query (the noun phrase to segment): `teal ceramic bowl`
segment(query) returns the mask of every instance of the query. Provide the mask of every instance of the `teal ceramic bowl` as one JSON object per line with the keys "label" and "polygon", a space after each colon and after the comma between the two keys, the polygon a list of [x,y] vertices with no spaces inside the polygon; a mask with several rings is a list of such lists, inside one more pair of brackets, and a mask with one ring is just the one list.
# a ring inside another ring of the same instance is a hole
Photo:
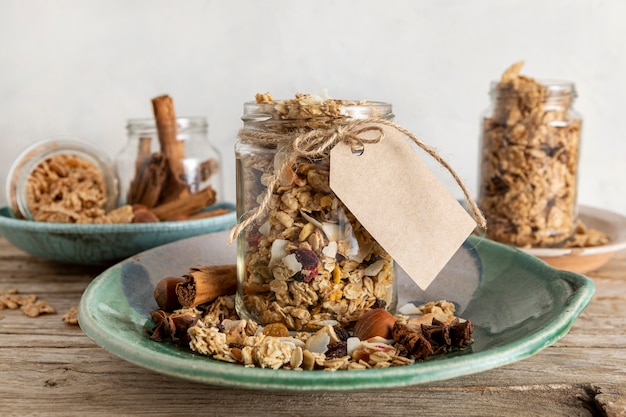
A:
{"label": "teal ceramic bowl", "polygon": [[230,203],[219,203],[209,208],[227,208],[232,212],[222,215],[201,219],[170,222],[123,224],[71,224],[38,222],[14,218],[8,207],[0,207],[0,235],[19,248],[34,256],[65,263],[95,265],[109,265],[151,248],[186,238],[230,229],[236,222],[235,206]]}
{"label": "teal ceramic bowl", "polygon": [[398,275],[399,305],[443,299],[455,302],[458,314],[474,323],[474,343],[464,351],[435,356],[428,360],[408,366],[354,371],[302,371],[250,368],[214,360],[173,344],[153,342],[143,331],[151,326],[149,311],[157,309],[153,294],[155,284],[164,276],[178,276],[187,272],[190,266],[231,263],[236,261],[236,245],[227,245],[227,233],[216,233],[184,240],[152,249],[115,265],[96,278],[84,292],[79,305],[79,320],[82,330],[101,347],[130,362],[160,373],[203,383],[244,388],[289,391],[336,391],[391,388],[443,380],[484,371],[526,358],[549,346],[567,333],[574,321],[590,300],[594,292],[593,281],[579,274],[554,269],[536,258],[510,247],[471,236],[449,262],[426,292],[419,290],[402,271]]}

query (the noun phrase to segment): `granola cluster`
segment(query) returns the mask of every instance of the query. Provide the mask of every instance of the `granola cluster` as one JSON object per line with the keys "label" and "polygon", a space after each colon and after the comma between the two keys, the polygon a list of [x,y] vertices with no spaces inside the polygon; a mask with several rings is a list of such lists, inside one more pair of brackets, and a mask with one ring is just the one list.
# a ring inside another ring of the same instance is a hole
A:
{"label": "granola cluster", "polygon": [[494,91],[494,112],[483,120],[480,193],[479,204],[488,221],[487,236],[498,241],[522,247],[547,247],[561,244],[573,235],[576,227],[577,165],[578,164],[581,121],[571,108],[574,97],[573,88],[565,89],[561,86],[548,86],[520,74],[523,62],[518,62],[506,70]]}
{"label": "granola cluster", "polygon": [[221,296],[203,312],[198,308],[178,310],[169,315],[160,311],[161,315],[153,314],[155,329],[151,337],[156,340],[173,340],[189,347],[198,354],[209,356],[213,359],[245,366],[274,369],[311,370],[357,370],[408,365],[424,359],[431,355],[457,349],[464,349],[470,344],[473,327],[470,321],[455,317],[453,304],[443,301],[432,302],[418,307],[419,314],[413,317],[398,315],[394,316],[393,335],[389,337],[376,336],[361,340],[336,322],[328,322],[313,332],[289,331],[283,323],[274,323],[263,326],[249,320],[240,319],[235,310],[234,296]]}
{"label": "granola cluster", "polygon": [[574,236],[565,243],[562,247],[569,248],[575,248],[590,247],[606,245],[609,243],[609,237],[605,233],[588,227],[579,219],[576,226],[576,230]]}
{"label": "granola cluster", "polygon": [[368,117],[376,118],[381,116],[376,106],[370,106],[370,102],[364,100],[360,101],[334,99],[303,93],[296,93],[293,99],[275,101],[269,92],[256,94],[256,103],[262,105],[259,110],[271,118],[262,122],[262,128],[281,132],[290,131],[304,132],[316,128],[328,128],[334,125],[345,123],[349,118],[357,116],[359,112],[363,110],[363,106],[365,106]]}
{"label": "granola cluster", "polygon": [[131,206],[122,207],[107,214],[104,207],[107,201],[106,185],[102,172],[91,162],[79,156],[71,154],[57,154],[46,159],[36,166],[28,178],[26,189],[26,203],[35,221],[69,223],[127,223],[132,221],[133,215]]}
{"label": "granola cluster", "polygon": [[[394,269],[393,260],[361,225],[329,188],[329,158],[314,160],[298,157],[296,162],[279,173],[274,172],[284,164],[280,150],[257,147],[250,151],[238,153],[239,195],[240,211],[249,212],[257,208],[267,192],[267,186],[274,174],[279,176],[279,184],[273,191],[268,209],[261,220],[240,234],[240,254],[243,258],[244,271],[240,271],[240,300],[244,317],[262,323],[283,323],[290,329],[298,330],[317,325],[327,320],[336,320],[345,325],[356,320],[363,312],[375,305],[391,306],[394,302]],[[343,118],[345,102],[298,94],[294,100],[274,102],[269,94],[256,96],[259,103],[274,103],[272,120],[287,120],[291,123],[280,125],[281,129],[290,132],[316,128]]]}
{"label": "granola cluster", "polygon": [[11,289],[4,291],[0,291],[0,310],[8,309],[13,310],[20,309],[27,317],[37,317],[43,314],[56,314],[56,310],[46,301],[38,298],[36,294],[20,294],[17,289]]}

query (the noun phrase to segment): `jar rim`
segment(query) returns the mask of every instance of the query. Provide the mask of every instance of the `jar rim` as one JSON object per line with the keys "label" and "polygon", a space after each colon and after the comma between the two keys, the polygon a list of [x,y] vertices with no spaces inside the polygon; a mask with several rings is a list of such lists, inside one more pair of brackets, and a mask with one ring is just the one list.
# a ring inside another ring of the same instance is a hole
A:
{"label": "jar rim", "polygon": [[[342,110],[341,117],[361,118],[361,119],[370,117],[385,118],[393,117],[392,108],[392,104],[387,102],[379,101],[336,100],[336,106]],[[243,107],[244,112],[240,119],[245,122],[259,122],[268,121],[272,119],[276,121],[292,121],[296,119],[275,119],[276,112],[275,106],[289,100],[280,100],[275,100],[271,103],[258,103],[254,101],[244,102]],[[298,104],[298,107],[305,108],[319,107],[320,103],[312,103]],[[379,114],[375,116],[371,114],[373,110],[378,110]],[[319,118],[331,118],[333,116],[323,115]]]}
{"label": "jar rim", "polygon": [[[567,80],[553,79],[536,79],[537,82],[546,88],[547,96],[545,97],[562,97],[569,96],[574,98],[578,97],[577,93],[575,83]],[[500,81],[494,81],[496,80],[490,82],[490,94],[501,93],[514,93],[514,90],[506,89],[499,89]]]}
{"label": "jar rim", "polygon": [[[209,125],[206,117],[202,116],[186,116],[182,117],[177,117],[176,120],[178,128],[182,130],[191,129],[206,129]],[[144,118],[131,118],[127,119],[126,129],[130,131],[139,130],[156,130],[156,120],[153,118],[146,117]]]}

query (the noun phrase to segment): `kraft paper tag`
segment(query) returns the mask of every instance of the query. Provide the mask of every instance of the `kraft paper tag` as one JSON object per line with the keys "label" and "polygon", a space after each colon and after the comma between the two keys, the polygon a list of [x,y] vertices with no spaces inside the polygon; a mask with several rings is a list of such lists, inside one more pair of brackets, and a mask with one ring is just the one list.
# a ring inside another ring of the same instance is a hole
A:
{"label": "kraft paper tag", "polygon": [[[426,289],[474,229],[477,224],[422,160],[405,136],[391,127],[378,124],[384,131],[384,137],[378,143],[365,143],[362,153],[356,155],[348,144],[341,142],[332,149],[330,155],[330,187],[334,192],[373,237],[395,260],[421,289]],[[362,138],[373,138],[374,132],[361,133]]]}

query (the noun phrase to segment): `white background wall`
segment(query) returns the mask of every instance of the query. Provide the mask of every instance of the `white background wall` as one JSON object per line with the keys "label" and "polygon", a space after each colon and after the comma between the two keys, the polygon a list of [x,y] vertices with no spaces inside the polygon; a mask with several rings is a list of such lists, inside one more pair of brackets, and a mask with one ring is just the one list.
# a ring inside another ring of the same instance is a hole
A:
{"label": "white background wall", "polygon": [[[256,92],[271,91],[275,97],[290,97],[297,91],[314,93],[325,87],[334,98],[368,99],[393,102],[397,120],[435,148],[454,166],[473,192],[477,191],[479,117],[488,104],[489,81],[498,78],[504,69],[517,60],[526,60],[525,74],[540,78],[560,78],[575,81],[579,94],[576,106],[584,117],[579,203],[603,207],[626,214],[626,98],[626,2],[619,0],[385,0],[336,1],[238,0],[221,1],[201,0],[170,1],[160,0],[0,0],[0,203],[6,204],[4,185],[10,165],[27,145],[52,135],[67,134],[85,139],[112,157],[126,144],[125,119],[152,116],[150,99],[165,92],[173,97],[178,115],[206,115],[211,125],[210,138],[222,153],[226,171],[226,199],[234,201],[234,159],[232,150],[243,102],[254,98]],[[461,195],[444,172],[437,172],[455,195]]]}

